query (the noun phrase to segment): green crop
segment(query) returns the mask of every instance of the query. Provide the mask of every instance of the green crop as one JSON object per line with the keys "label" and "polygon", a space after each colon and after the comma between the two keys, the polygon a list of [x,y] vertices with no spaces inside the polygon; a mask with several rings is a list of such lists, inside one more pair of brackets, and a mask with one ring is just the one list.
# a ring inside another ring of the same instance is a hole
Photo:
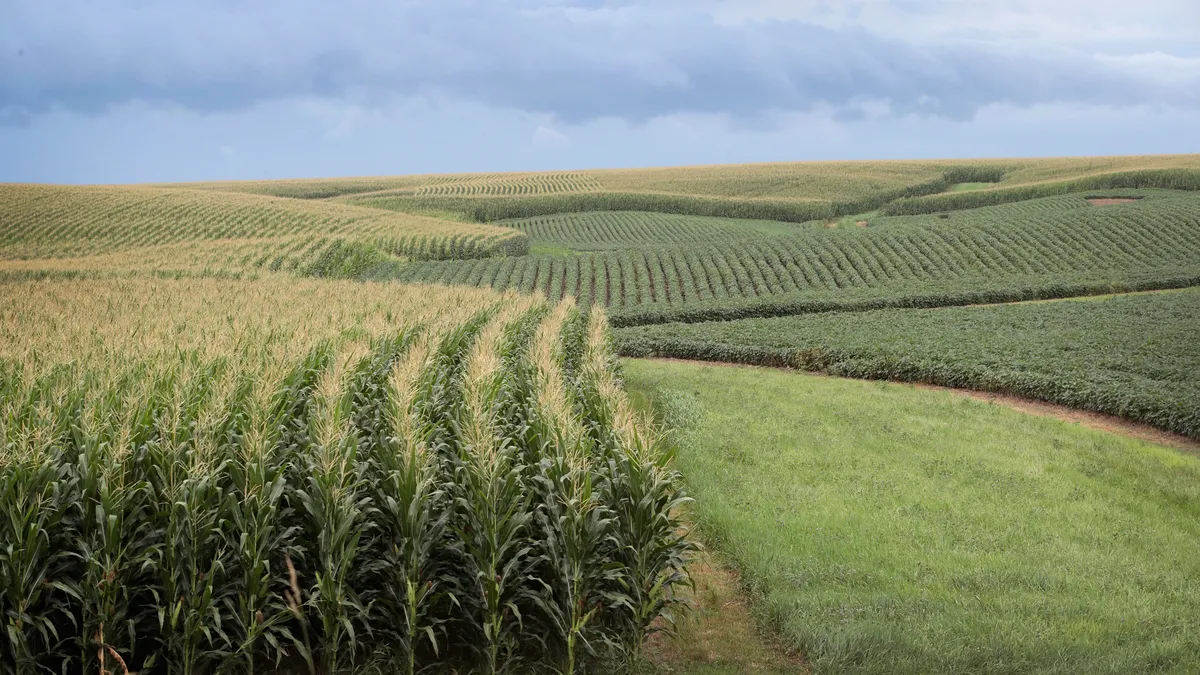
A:
{"label": "green crop", "polygon": [[572,295],[582,304],[607,305],[617,325],[781,315],[850,307],[927,306],[1041,298],[1188,285],[1199,275],[1200,243],[1194,224],[1200,215],[1200,202],[1187,192],[1140,192],[1138,202],[1105,207],[1091,207],[1081,194],[934,216],[875,217],[870,227],[833,229],[748,222],[739,228],[733,221],[638,213],[594,213],[514,221],[509,224],[529,234],[533,243],[580,250],[578,255],[546,254],[467,261],[432,261],[382,269],[381,276],[411,281],[477,285],[547,294],[552,300]]}
{"label": "green crop", "polygon": [[590,664],[636,662],[643,639],[674,606],[692,544],[682,535],[678,508],[688,500],[655,430],[632,414],[616,379],[605,317],[527,296],[503,296],[481,290],[284,280],[62,281],[10,283],[0,307],[4,340],[0,351],[0,660],[22,674],[46,671],[109,673],[155,669],[183,673],[259,672],[276,668],[335,674],[373,665],[408,673],[445,669],[581,671]]}
{"label": "green crop", "polygon": [[1188,289],[1158,294],[1123,296],[1094,301],[1070,301],[924,310],[887,310],[798,317],[636,327],[616,330],[620,352],[632,356],[657,356],[796,367],[850,377],[911,381],[1012,394],[1112,414],[1200,439],[1200,345],[1200,290]]}
{"label": "green crop", "polygon": [[914,197],[897,200],[882,207],[881,211],[886,215],[913,215],[984,207],[1091,190],[1154,188],[1195,191],[1200,189],[1200,170],[1190,169],[1163,169],[1108,173],[1066,180],[992,189]]}

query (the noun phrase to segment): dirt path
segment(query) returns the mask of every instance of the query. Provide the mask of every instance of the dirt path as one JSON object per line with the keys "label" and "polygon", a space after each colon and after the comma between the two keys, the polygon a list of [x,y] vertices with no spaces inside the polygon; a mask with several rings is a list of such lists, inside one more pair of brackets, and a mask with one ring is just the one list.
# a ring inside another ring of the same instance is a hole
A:
{"label": "dirt path", "polygon": [[1107,206],[1134,202],[1139,200],[1132,198],[1104,198],[1088,198],[1087,201],[1094,206]]}
{"label": "dirt path", "polygon": [[753,673],[761,675],[800,675],[812,671],[798,654],[789,654],[771,639],[760,634],[735,570],[722,564],[708,551],[702,551],[688,567],[695,587],[694,591],[683,591],[693,610],[681,613],[676,624],[676,635],[672,637],[660,632],[652,635],[645,648],[645,655],[650,662],[666,672],[687,675],[692,672],[711,672],[706,668],[717,668],[722,672]]}
{"label": "dirt path", "polygon": [[[958,389],[929,384],[897,381],[891,381],[895,384],[924,389],[942,391],[1009,408],[1030,414],[1053,418],[1086,427],[1123,435],[1174,448],[1195,454],[1200,454],[1200,441],[1151,426],[1102,413],[1081,410],[1056,404],[1004,394],[974,390]],[[651,358],[652,361],[687,363],[700,365],[745,368],[769,368],[817,377],[836,377],[820,373],[793,369],[720,362],[667,358]]]}

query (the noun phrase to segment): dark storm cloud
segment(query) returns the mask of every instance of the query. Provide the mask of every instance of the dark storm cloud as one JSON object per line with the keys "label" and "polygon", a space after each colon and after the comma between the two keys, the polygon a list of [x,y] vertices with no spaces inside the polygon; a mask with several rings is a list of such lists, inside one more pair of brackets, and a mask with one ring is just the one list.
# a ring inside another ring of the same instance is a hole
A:
{"label": "dark storm cloud", "polygon": [[199,111],[240,109],[266,100],[311,95],[326,97],[434,94],[551,115],[570,123],[612,116],[634,121],[683,112],[713,112],[748,118],[770,110],[803,110],[824,104],[853,117],[860,103],[886,100],[894,113],[914,112],[963,119],[989,104],[1076,103],[1110,105],[1160,103],[1193,108],[1200,103],[1193,71],[1169,81],[1114,60],[1099,60],[1046,45],[1002,52],[985,44],[916,44],[853,28],[833,29],[797,21],[755,21],[723,26],[705,12],[669,3],[611,6],[506,0],[403,2],[226,1],[154,3],[138,0],[83,3],[40,0],[9,0],[0,13],[0,90],[0,124],[55,107],[94,114],[133,99],[171,104]]}

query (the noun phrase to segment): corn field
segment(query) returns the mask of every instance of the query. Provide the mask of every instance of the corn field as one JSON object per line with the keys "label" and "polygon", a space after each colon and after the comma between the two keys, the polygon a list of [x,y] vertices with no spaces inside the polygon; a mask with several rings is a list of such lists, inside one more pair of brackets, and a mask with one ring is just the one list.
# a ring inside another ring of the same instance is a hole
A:
{"label": "corn field", "polygon": [[687,499],[654,428],[633,413],[620,385],[604,314],[535,298],[474,289],[272,279],[258,281],[115,279],[7,283],[0,304],[0,510],[0,660],[17,672],[166,673],[345,672],[370,667],[409,673],[432,669],[465,672],[580,672],[590,664],[635,664],[645,639],[673,610],[691,547],[677,518]]}
{"label": "corn field", "polygon": [[524,235],[505,227],[448,221],[339,204],[235,193],[143,187],[80,187],[29,185],[0,185],[0,259],[71,258],[109,254],[181,243],[218,242],[242,242],[257,246],[267,242],[311,241],[322,237],[349,240],[370,245],[384,253],[422,259],[468,258],[528,251]]}
{"label": "corn field", "polygon": [[373,192],[382,195],[449,195],[500,196],[595,191],[621,193],[649,193],[751,199],[818,201],[858,201],[946,177],[951,183],[1000,181],[1002,187],[1076,179],[1093,175],[1121,172],[1200,168],[1197,155],[1160,155],[1068,158],[884,161],[829,161],[520,173],[460,174],[168,184],[163,187],[242,192],[308,199],[325,199]]}
{"label": "corn field", "polygon": [[[908,215],[996,204],[1094,189],[1131,188],[1195,189],[1200,162],[1195,155],[1012,160],[814,162],[593,171],[564,174],[499,174],[425,177],[398,189],[349,193],[341,201],[362,206],[406,212],[449,214],[482,222],[591,211],[649,211],[682,215],[774,220],[788,222],[834,219],[884,208],[891,215]],[[943,194],[959,183],[996,184],[968,194]]]}
{"label": "corn field", "polygon": [[494,195],[507,196],[589,191],[601,189],[600,183],[589,173],[581,172],[565,172],[559,173],[515,174],[500,174],[476,176],[465,176],[460,179],[434,181],[415,190],[416,195],[447,195],[452,196],[473,195]]}

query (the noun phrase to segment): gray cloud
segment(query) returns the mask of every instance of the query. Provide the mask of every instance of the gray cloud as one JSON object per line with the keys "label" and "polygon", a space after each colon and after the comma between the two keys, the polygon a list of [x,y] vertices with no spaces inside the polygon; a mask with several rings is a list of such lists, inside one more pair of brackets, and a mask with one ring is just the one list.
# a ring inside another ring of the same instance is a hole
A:
{"label": "gray cloud", "polygon": [[0,125],[55,108],[94,114],[133,100],[165,103],[203,112],[238,110],[266,101],[303,96],[371,99],[427,94],[552,115],[568,124],[612,116],[636,122],[676,113],[720,113],[749,118],[775,110],[808,110],[825,105],[852,119],[864,104],[886,102],[891,112],[968,119],[985,105],[1060,103],[1118,106],[1159,103],[1185,108],[1200,108],[1200,60],[1159,55],[1097,55],[1048,43],[994,44],[984,41],[915,43],[853,25],[824,25],[795,18],[724,22],[697,6],[666,2],[643,5],[504,0],[405,2],[282,0],[149,3],[139,0],[112,0],[87,4],[57,0],[9,0],[0,17]]}

